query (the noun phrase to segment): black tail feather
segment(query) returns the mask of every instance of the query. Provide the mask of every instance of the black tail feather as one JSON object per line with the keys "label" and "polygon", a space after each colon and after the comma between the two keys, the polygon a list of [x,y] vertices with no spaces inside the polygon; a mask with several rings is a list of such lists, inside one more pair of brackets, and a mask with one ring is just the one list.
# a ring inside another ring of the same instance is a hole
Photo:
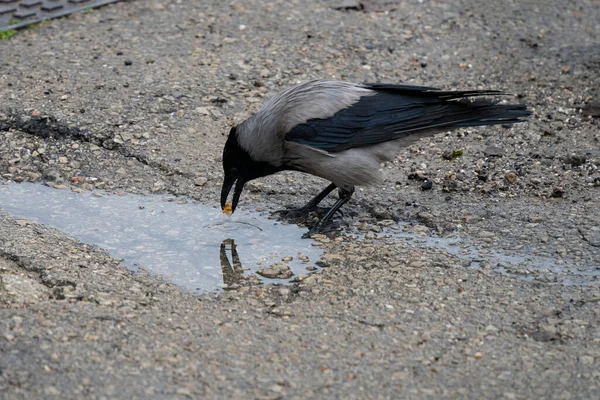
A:
{"label": "black tail feather", "polygon": [[[525,105],[515,104],[509,104],[505,105],[483,101],[481,106],[477,106],[477,102],[473,103],[473,120],[458,123],[454,126],[461,127],[469,127],[502,124],[510,124],[524,122],[527,117],[531,115],[531,111],[529,111]],[[477,114],[481,114],[480,118]]]}

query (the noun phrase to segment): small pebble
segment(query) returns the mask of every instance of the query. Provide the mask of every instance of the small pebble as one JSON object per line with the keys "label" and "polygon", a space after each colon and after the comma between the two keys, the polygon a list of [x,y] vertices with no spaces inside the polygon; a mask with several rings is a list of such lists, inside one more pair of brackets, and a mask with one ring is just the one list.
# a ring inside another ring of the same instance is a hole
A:
{"label": "small pebble", "polygon": [[542,217],[538,215],[533,215],[529,217],[529,221],[533,223],[539,223],[543,221],[543,217]]}
{"label": "small pebble", "polygon": [[512,172],[510,172],[505,174],[505,178],[508,183],[513,184],[518,180],[518,178],[516,174]]}
{"label": "small pebble", "polygon": [[208,181],[208,179],[204,177],[199,177],[195,179],[194,183],[196,186],[203,187]]}

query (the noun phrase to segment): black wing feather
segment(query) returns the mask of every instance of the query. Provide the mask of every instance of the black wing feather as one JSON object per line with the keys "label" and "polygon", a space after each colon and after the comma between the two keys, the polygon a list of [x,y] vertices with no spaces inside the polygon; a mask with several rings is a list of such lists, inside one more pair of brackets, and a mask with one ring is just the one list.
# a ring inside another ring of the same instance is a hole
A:
{"label": "black wing feather", "polygon": [[501,124],[521,122],[522,118],[530,114],[525,105],[500,105],[495,102],[484,100],[471,101],[465,97],[503,94],[497,91],[441,91],[434,88],[415,86],[379,84],[366,84],[365,86],[376,91],[376,95],[363,97],[353,105],[338,112],[332,117],[325,119],[313,119],[295,127],[286,134],[286,140],[296,142],[330,152],[342,151],[351,148],[367,146],[401,138],[416,133],[436,128],[445,128]]}

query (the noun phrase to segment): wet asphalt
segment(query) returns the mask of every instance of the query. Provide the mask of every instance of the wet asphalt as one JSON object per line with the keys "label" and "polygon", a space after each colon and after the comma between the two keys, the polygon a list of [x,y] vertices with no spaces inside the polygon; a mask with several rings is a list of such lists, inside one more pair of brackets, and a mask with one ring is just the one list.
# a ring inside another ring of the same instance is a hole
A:
{"label": "wet asphalt", "polygon": [[[594,0],[542,4],[533,1],[481,2],[361,2],[264,2],[248,0],[227,2],[129,1],[49,22],[0,41],[0,187],[38,181],[58,191],[177,196],[211,207],[217,204],[221,180],[220,153],[230,126],[250,116],[268,96],[295,82],[315,78],[412,83],[454,89],[501,89],[514,95],[506,100],[526,103],[535,113],[529,122],[515,126],[460,130],[418,142],[385,167],[382,187],[361,189],[336,220],[337,230],[312,242],[324,252],[318,270],[289,285],[260,285],[253,279],[232,290],[196,295],[145,269],[133,272],[101,246],[94,246],[49,225],[0,213],[0,398],[12,399],[359,398],[591,399],[600,397],[600,292],[597,275],[600,262],[600,132],[594,104],[600,102],[600,3]],[[326,183],[312,177],[285,173],[250,184],[239,207],[264,214],[306,200]],[[462,248],[456,253],[430,244],[441,238]],[[528,261],[512,266],[494,256],[499,253]]]}

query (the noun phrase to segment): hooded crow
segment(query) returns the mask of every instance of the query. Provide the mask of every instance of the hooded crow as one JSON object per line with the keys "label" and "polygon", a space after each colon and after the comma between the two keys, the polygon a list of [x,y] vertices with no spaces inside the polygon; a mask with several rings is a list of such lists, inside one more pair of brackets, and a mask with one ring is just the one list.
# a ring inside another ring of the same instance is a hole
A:
{"label": "hooded crow", "polygon": [[477,96],[496,96],[504,93],[493,90],[445,91],[430,87],[374,83],[359,84],[329,80],[317,80],[296,85],[286,89],[268,100],[255,115],[231,129],[223,151],[224,180],[221,193],[221,207],[225,209],[230,191],[234,188],[231,211],[235,211],[244,186],[248,181],[286,170],[304,172],[327,180],[332,183],[300,210],[311,211],[334,189],[339,189],[339,199],[304,237],[320,231],[337,210],[350,199],[356,186],[373,185],[381,181],[380,163],[393,160],[401,149],[424,137],[457,128],[522,122],[530,114],[525,105],[516,104],[508,105],[485,99],[470,99]]}

